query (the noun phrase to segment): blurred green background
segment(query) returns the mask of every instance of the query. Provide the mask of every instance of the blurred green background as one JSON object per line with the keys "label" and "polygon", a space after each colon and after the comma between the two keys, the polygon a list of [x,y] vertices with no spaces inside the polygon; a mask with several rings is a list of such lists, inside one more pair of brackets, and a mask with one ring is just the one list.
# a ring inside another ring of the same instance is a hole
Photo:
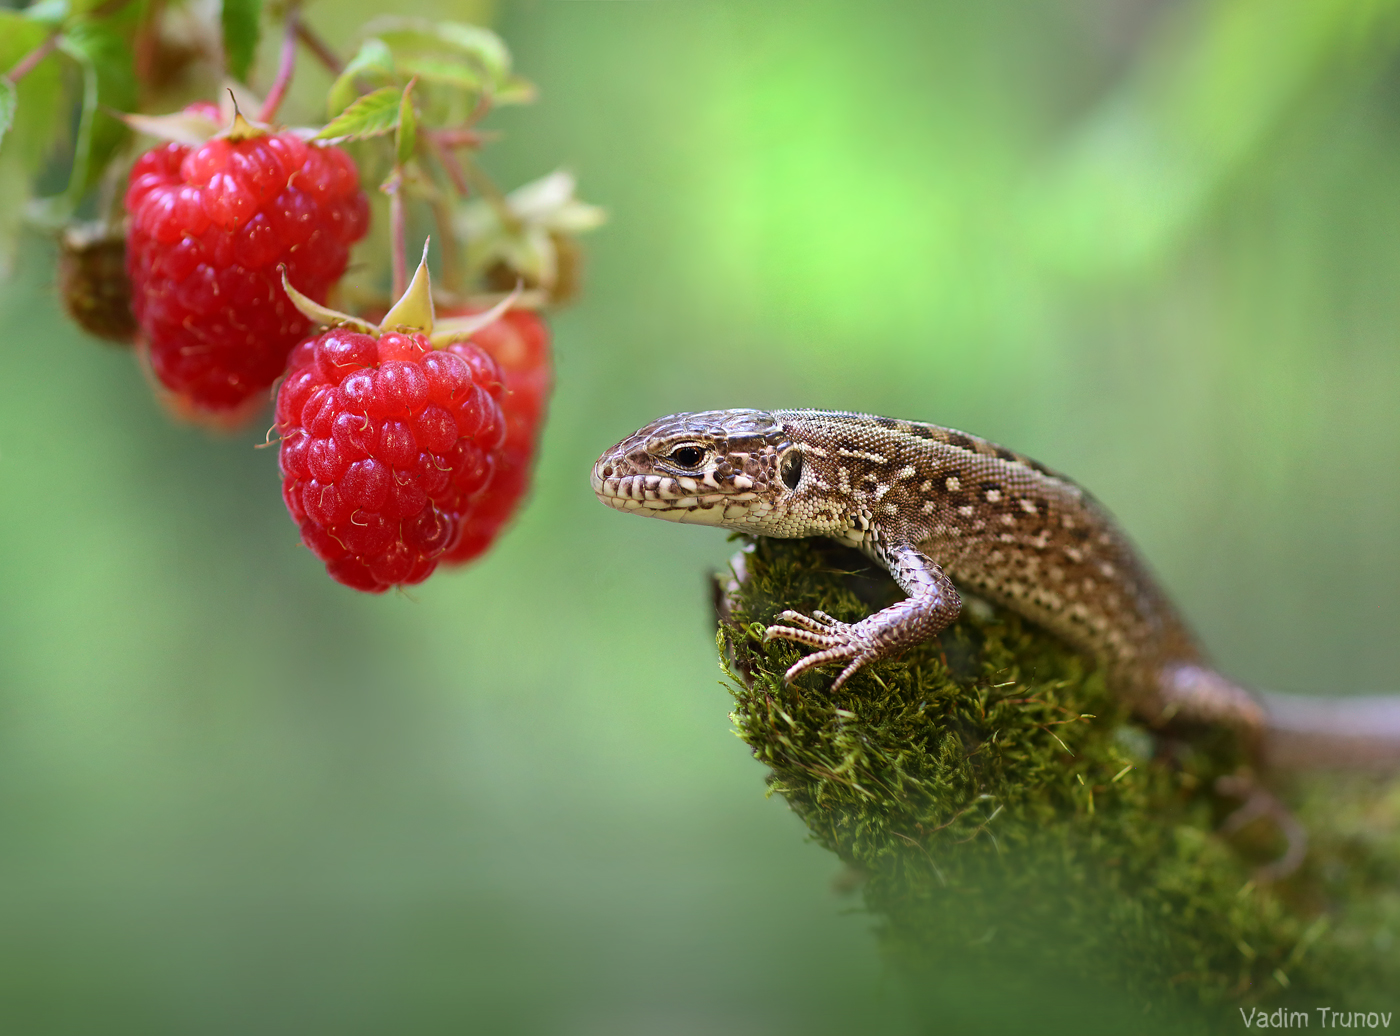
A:
{"label": "blurred green background", "polygon": [[[1126,523],[1225,671],[1258,687],[1316,692],[1400,690],[1400,13],[1388,0],[993,0],[983,3],[503,3],[493,16],[541,101],[492,119],[507,135],[485,161],[507,186],[567,165],[612,221],[590,239],[585,297],[555,320],[558,384],[533,497],[486,560],[406,593],[367,598],[333,584],[296,539],[261,432],[218,439],[166,419],[128,356],[84,338],[58,312],[48,243],[32,237],[0,295],[0,590],[0,1031],[22,1033],[544,1033],[577,1036],[962,1031],[1005,1007],[992,979],[960,985],[943,1019],[915,1018],[880,969],[869,917],[832,889],[841,867],[763,787],[764,772],[729,731],[703,577],[730,553],[722,532],[630,520],[595,503],[586,476],[597,453],[648,419],[680,409],[799,405],[864,410],[955,425],[1023,450],[1085,482]],[[382,3],[314,4],[308,18],[343,46],[351,28]],[[1091,1032],[1111,1011],[1069,998],[1065,1026]],[[1053,1025],[1032,990],[1025,1001],[1042,1032]],[[448,14],[480,10],[443,3],[403,6]]]}

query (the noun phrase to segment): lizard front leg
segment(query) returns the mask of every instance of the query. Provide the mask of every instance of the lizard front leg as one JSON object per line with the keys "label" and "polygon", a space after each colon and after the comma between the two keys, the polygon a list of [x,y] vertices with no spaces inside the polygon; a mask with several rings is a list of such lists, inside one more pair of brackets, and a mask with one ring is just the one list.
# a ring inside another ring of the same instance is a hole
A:
{"label": "lizard front leg", "polygon": [[785,639],[819,649],[788,668],[784,679],[790,683],[807,670],[838,661],[848,663],[830,687],[831,694],[839,690],[852,674],[868,663],[891,656],[912,645],[932,639],[958,617],[961,601],[955,588],[941,568],[910,544],[881,548],[877,556],[909,597],[854,624],[843,623],[818,610],[809,616],[788,609],[777,618],[792,625],[767,627],[768,639]]}

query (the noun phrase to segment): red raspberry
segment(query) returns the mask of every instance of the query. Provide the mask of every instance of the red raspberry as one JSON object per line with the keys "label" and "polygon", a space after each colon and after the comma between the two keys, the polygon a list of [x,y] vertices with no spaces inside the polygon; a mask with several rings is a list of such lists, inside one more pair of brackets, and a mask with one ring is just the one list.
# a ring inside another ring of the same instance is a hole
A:
{"label": "red raspberry", "polygon": [[441,557],[458,545],[499,465],[507,428],[498,399],[503,394],[502,372],[487,354],[466,341],[435,351],[424,334],[384,334],[380,339],[338,328],[301,343],[290,356],[287,375],[276,396],[284,500],[306,543],[338,581],[361,591],[381,592],[394,585],[419,583],[435,569]]}
{"label": "red raspberry", "polygon": [[130,175],[126,204],[130,219],[126,254],[135,311],[155,375],[184,403],[204,411],[231,411],[274,382],[284,369],[288,353],[311,326],[282,292],[279,265],[285,264],[291,284],[319,303],[346,268],[349,246],[367,230],[368,208],[354,164],[340,148],[305,142],[290,132],[237,139],[214,138],[198,148],[172,143],[148,151],[137,160]]}
{"label": "red raspberry", "polygon": [[[484,553],[511,517],[528,489],[541,426],[552,381],[549,329],[540,314],[530,310],[509,310],[503,317],[477,332],[469,340],[496,360],[504,375],[506,391],[500,402],[506,421],[506,443],[489,493],[480,501],[465,524],[459,543],[442,554],[441,562],[460,565]],[[480,310],[462,309],[441,314],[445,316],[468,316]]]}

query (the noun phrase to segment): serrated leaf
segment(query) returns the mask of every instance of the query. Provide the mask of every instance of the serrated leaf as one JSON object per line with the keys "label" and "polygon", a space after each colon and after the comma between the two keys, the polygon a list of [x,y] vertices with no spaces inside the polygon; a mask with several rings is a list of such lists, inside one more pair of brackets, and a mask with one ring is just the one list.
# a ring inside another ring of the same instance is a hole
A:
{"label": "serrated leaf", "polygon": [[230,75],[241,81],[246,81],[255,56],[260,35],[261,0],[222,0],[221,20],[226,67]]}
{"label": "serrated leaf", "polygon": [[3,145],[3,141],[14,120],[17,98],[16,86],[6,77],[0,77],[0,145]]}
{"label": "serrated leaf", "polygon": [[405,164],[413,157],[416,147],[417,120],[412,103],[411,94],[417,78],[408,83],[402,94],[399,110],[399,119],[396,134],[396,154],[397,164],[401,166]]}
{"label": "serrated leaf", "polygon": [[385,134],[396,129],[398,124],[402,91],[394,87],[383,87],[359,98],[322,129],[314,139],[362,139]]}
{"label": "serrated leaf", "polygon": [[356,80],[363,77],[373,83],[392,81],[395,75],[395,61],[389,48],[381,39],[371,38],[364,41],[359,50],[333,84],[327,96],[327,116],[333,118],[345,110],[353,101],[358,91]]}

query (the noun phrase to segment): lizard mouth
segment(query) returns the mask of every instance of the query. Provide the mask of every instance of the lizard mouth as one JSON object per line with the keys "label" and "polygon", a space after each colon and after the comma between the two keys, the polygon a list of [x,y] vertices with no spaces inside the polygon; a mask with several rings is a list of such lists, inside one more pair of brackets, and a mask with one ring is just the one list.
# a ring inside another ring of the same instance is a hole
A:
{"label": "lizard mouth", "polygon": [[698,503],[695,493],[689,493],[682,487],[677,479],[658,475],[603,475],[604,468],[595,467],[592,476],[592,484],[596,495],[605,503],[619,509],[666,509]]}
{"label": "lizard mouth", "polygon": [[615,465],[600,463],[593,468],[591,481],[594,491],[601,502],[620,511],[647,514],[657,517],[700,524],[718,524],[730,498],[708,486],[702,486],[695,480],[652,474],[615,474]]}

